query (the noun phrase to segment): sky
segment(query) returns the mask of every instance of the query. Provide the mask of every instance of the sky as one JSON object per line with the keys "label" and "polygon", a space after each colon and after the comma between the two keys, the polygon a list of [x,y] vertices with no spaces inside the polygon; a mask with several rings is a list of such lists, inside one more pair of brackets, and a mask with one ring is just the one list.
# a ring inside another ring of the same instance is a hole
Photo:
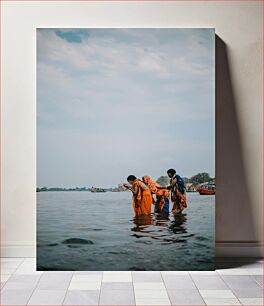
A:
{"label": "sky", "polygon": [[213,178],[215,174],[215,74],[214,43],[214,29],[88,29],[47,29],[37,29],[37,187],[79,187],[83,186],[112,187],[126,181],[127,176],[132,174],[138,177],[149,175],[155,179],[166,174],[166,169],[173,168],[182,176],[189,177],[199,172],[208,172]]}

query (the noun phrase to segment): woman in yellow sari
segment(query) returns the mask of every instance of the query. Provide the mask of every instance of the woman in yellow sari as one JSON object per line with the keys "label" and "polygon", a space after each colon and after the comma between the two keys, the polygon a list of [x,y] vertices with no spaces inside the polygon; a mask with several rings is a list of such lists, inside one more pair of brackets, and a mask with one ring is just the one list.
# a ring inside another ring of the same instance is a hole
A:
{"label": "woman in yellow sari", "polygon": [[123,185],[133,193],[133,197],[132,204],[134,209],[135,215],[135,216],[150,215],[151,213],[151,208],[153,201],[153,199],[151,193],[149,189],[141,180],[137,178],[133,175],[129,175],[127,179],[127,180],[130,185],[126,184]]}
{"label": "woman in yellow sari", "polygon": [[155,213],[163,213],[166,215],[170,214],[169,213],[169,191],[166,189],[159,189],[157,188],[161,187],[158,183],[152,180],[150,176],[143,176],[142,181],[147,185],[151,192],[151,193],[156,195],[156,201],[152,200],[155,205]]}

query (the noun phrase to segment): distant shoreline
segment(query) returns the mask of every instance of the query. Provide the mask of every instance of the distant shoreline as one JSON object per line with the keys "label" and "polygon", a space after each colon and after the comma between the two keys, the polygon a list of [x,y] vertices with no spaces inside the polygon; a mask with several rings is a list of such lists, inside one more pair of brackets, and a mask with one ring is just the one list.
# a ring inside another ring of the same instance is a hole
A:
{"label": "distant shoreline", "polygon": [[[116,187],[105,188],[103,187],[93,187],[95,186],[87,187],[72,187],[68,188],[64,187],[37,187],[36,191],[38,192],[55,191],[91,191],[104,192],[111,191],[109,192],[115,191],[117,192],[126,191],[126,188],[124,188],[123,184],[120,184]],[[184,177],[183,178],[187,191],[195,190],[196,187],[200,184],[206,183],[209,182],[214,182],[215,184],[215,178],[210,177],[209,173],[205,172],[200,172],[190,178]],[[162,186],[164,187],[169,185],[169,178],[166,176],[160,176],[156,181]]]}
{"label": "distant shoreline", "polygon": [[[94,190],[94,188],[49,188],[43,187],[45,188],[37,188],[36,192],[45,192],[50,191],[54,192],[63,191],[88,191],[90,192]],[[122,191],[126,191],[126,190],[115,188],[99,188],[104,192],[110,192],[117,191],[121,192]]]}

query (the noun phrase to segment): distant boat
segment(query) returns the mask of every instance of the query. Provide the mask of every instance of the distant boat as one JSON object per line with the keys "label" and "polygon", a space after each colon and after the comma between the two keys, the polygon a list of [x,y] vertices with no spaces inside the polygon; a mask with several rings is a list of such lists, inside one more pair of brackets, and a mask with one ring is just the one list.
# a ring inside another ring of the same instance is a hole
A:
{"label": "distant boat", "polygon": [[209,182],[207,183],[201,184],[197,189],[196,187],[196,191],[198,191],[200,195],[215,195],[215,183]]}
{"label": "distant boat", "polygon": [[102,188],[94,188],[89,191],[93,193],[102,192],[106,192],[106,190]]}

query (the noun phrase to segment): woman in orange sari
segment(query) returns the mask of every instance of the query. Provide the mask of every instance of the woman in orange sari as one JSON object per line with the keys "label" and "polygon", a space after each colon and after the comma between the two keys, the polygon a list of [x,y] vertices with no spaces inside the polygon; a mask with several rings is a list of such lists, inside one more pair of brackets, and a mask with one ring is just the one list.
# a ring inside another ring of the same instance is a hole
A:
{"label": "woman in orange sari", "polygon": [[169,213],[169,191],[166,189],[159,189],[157,188],[161,187],[158,183],[152,180],[150,176],[143,176],[143,182],[147,185],[151,192],[151,193],[156,195],[156,203],[153,199],[153,204],[155,204],[155,208],[154,212],[157,213],[163,213],[166,215],[170,214]]}
{"label": "woman in orange sari", "polygon": [[130,190],[133,194],[133,198],[132,203],[136,217],[139,216],[146,215],[150,215],[151,213],[151,208],[153,201],[151,193],[149,189],[141,180],[137,178],[133,175],[129,175],[127,179],[127,180],[130,185],[126,184],[124,184],[125,187]]}

